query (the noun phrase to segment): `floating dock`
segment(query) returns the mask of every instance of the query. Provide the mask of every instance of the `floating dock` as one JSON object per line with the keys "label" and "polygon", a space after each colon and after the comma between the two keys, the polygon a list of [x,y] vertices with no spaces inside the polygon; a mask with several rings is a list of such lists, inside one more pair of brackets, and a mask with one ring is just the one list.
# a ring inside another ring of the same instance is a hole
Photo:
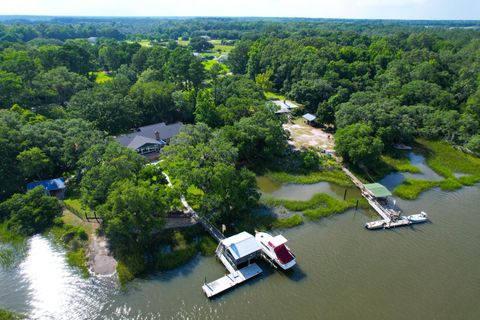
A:
{"label": "floating dock", "polygon": [[255,263],[253,263],[233,273],[228,274],[221,278],[209,283],[205,283],[202,287],[202,289],[208,298],[214,297],[214,296],[226,291],[233,287],[262,273],[262,269]]}

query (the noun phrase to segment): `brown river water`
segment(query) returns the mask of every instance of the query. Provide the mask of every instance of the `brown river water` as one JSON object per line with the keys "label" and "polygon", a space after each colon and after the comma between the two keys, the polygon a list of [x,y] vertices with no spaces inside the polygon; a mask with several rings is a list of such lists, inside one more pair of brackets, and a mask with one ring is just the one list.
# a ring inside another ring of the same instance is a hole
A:
{"label": "brown river water", "polygon": [[[345,213],[313,222],[282,232],[289,240],[289,247],[297,254],[298,266],[291,272],[285,273],[273,270],[268,265],[260,264],[264,271],[262,275],[212,300],[207,299],[200,288],[206,278],[211,281],[225,274],[225,268],[213,257],[198,257],[182,268],[136,280],[127,292],[120,291],[111,278],[82,279],[76,271],[67,266],[63,250],[40,236],[32,237],[25,249],[25,256],[15,267],[0,267],[0,307],[27,313],[30,319],[289,319],[480,319],[480,185],[449,192],[434,189],[424,193],[415,201],[396,200],[407,215],[426,210],[430,218],[430,223],[391,230],[369,231],[364,228],[364,223],[377,218],[371,210],[351,210]],[[272,184],[265,189],[270,195],[295,199],[307,199],[316,192],[325,192],[343,198],[344,189],[324,183],[306,186],[276,185],[260,180],[260,185]],[[381,181],[391,188],[402,181],[402,174],[392,174]],[[348,190],[347,196],[359,197],[355,190]]]}

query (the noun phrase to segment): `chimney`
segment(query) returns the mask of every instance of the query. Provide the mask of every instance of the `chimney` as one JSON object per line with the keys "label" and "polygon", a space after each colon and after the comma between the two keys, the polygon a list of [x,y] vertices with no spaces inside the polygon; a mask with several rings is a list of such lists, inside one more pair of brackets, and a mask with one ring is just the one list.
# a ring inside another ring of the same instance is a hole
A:
{"label": "chimney", "polygon": [[155,139],[158,141],[160,141],[160,133],[157,131],[155,131]]}

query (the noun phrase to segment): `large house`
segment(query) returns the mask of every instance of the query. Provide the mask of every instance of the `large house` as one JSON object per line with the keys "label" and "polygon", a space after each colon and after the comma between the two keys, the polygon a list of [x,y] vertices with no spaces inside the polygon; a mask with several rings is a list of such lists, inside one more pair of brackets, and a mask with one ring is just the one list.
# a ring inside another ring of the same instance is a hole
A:
{"label": "large house", "polygon": [[171,138],[180,132],[183,124],[180,122],[168,125],[163,122],[134,129],[131,133],[121,135],[115,138],[120,144],[134,150],[152,160],[158,158],[160,150],[164,145],[168,144]]}

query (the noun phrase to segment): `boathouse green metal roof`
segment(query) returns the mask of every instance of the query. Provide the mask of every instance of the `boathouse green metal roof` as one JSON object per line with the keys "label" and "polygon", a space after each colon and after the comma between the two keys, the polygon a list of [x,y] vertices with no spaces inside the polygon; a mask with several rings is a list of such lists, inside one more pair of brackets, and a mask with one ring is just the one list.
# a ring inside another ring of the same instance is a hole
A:
{"label": "boathouse green metal roof", "polygon": [[371,184],[365,184],[365,187],[377,198],[386,198],[384,197],[392,196],[392,194],[386,187],[381,184],[377,183],[373,183]]}

